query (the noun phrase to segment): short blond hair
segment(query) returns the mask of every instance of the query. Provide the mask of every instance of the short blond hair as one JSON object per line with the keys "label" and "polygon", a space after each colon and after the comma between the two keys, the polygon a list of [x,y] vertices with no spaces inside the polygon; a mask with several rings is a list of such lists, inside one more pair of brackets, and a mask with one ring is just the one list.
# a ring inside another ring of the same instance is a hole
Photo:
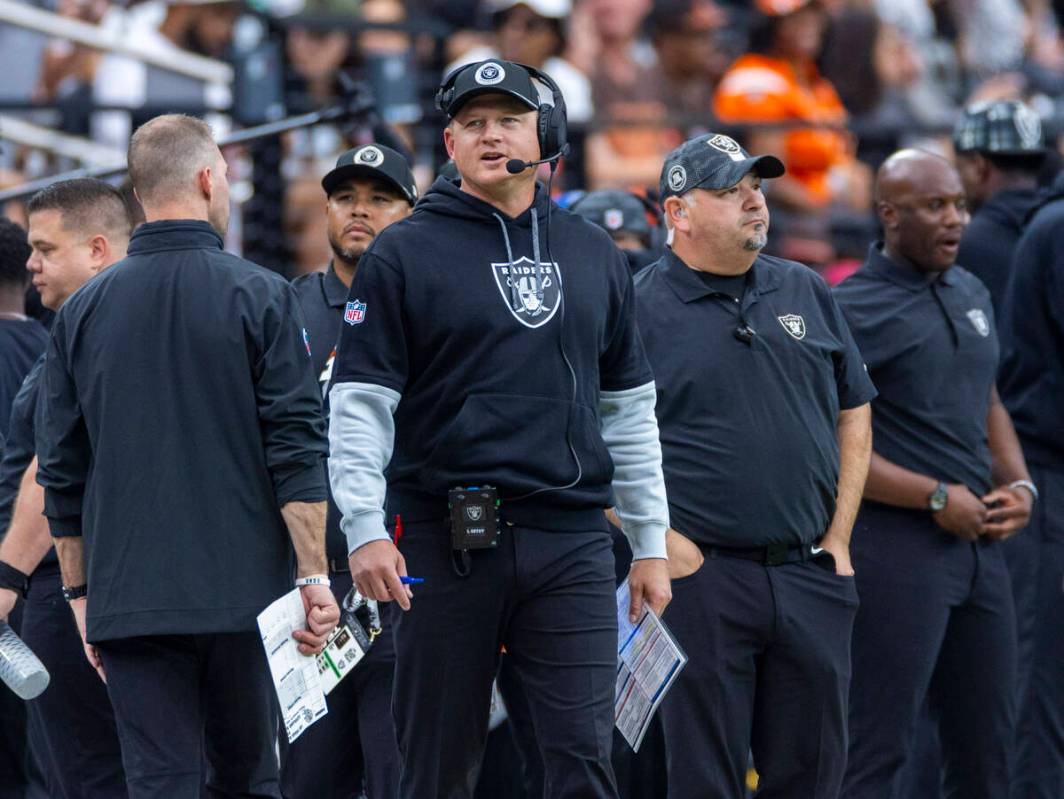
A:
{"label": "short blond hair", "polygon": [[137,129],[130,140],[127,159],[131,180],[141,202],[149,204],[178,199],[192,190],[196,177],[203,168],[217,168],[220,154],[210,126],[198,118],[181,114],[170,114],[155,117]]}

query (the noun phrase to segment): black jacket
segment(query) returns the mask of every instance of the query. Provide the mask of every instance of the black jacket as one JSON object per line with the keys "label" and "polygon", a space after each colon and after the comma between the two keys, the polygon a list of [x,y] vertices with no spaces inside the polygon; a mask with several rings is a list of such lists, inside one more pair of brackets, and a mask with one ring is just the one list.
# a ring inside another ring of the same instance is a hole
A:
{"label": "black jacket", "polygon": [[1016,248],[1011,267],[1012,274],[1002,312],[1002,360],[998,378],[999,391],[1021,439],[1026,458],[1045,467],[1064,469],[1064,415],[1061,411],[1064,394],[1064,234],[1064,176],[1062,172],[1031,211],[1030,220]]}
{"label": "black jacket", "polygon": [[973,214],[971,222],[964,232],[956,260],[985,284],[990,293],[998,324],[999,335],[1001,331],[1001,311],[1010,272],[1010,263],[1023,229],[1025,217],[1037,201],[1038,191],[1034,188],[1016,188],[1000,190]]}
{"label": "black jacket", "polygon": [[45,489],[45,509],[54,536],[84,536],[88,587],[88,636],[93,641],[142,635],[229,632],[254,629],[255,615],[292,585],[294,555],[279,509],[290,501],[323,501],[326,495],[323,462],[327,447],[319,390],[311,366],[304,321],[294,290],[279,276],[222,250],[222,239],[203,221],[169,221],[144,224],[132,235],[127,258],[89,281],[64,304],[55,321],[42,382],[37,424],[38,478]]}

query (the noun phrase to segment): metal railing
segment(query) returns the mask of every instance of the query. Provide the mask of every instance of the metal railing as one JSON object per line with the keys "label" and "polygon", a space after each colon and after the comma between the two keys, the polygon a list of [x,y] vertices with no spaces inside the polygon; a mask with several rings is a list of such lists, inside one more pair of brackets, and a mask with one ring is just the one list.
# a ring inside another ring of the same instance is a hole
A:
{"label": "metal railing", "polygon": [[0,0],[0,22],[11,24],[50,36],[68,40],[91,48],[129,56],[155,67],[209,83],[229,85],[234,81],[234,69],[227,63],[178,49],[160,49],[126,37],[119,31],[62,16],[16,0]]}

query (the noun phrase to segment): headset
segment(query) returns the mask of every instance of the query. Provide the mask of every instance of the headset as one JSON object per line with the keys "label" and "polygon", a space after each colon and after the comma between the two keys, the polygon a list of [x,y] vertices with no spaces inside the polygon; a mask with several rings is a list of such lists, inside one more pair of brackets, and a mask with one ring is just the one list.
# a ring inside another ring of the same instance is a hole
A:
{"label": "headset", "polygon": [[[567,136],[567,113],[563,95],[557,83],[547,74],[529,65],[499,60],[503,64],[512,64],[525,70],[531,78],[539,81],[549,88],[552,94],[553,104],[539,103],[537,111],[537,134],[541,155],[550,154],[537,161],[526,162],[519,159],[512,159],[507,162],[507,170],[512,174],[517,174],[530,167],[547,162],[555,162],[569,152]],[[456,96],[455,84],[459,76],[469,69],[482,67],[484,62],[477,62],[459,67],[446,76],[435,97],[436,108],[449,116],[449,109]]]}

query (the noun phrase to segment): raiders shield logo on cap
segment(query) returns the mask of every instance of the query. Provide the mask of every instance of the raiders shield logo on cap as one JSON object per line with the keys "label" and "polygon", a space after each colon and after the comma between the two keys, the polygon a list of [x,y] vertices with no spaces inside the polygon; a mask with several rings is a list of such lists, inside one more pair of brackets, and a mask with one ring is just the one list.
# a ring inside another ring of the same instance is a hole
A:
{"label": "raiders shield logo on cap", "polygon": [[705,142],[709,146],[725,154],[734,161],[741,161],[745,159],[739,144],[729,137],[718,133]]}
{"label": "raiders shield logo on cap", "polygon": [[494,85],[499,83],[505,79],[505,71],[500,65],[493,63],[486,63],[477,69],[473,77],[477,83],[483,85]]}
{"label": "raiders shield logo on cap", "polygon": [[604,225],[609,230],[617,230],[623,227],[624,221],[624,217],[623,212],[619,209],[607,209],[604,214]]}
{"label": "raiders shield logo on cap", "polygon": [[369,145],[359,150],[356,154],[355,159],[359,164],[369,166],[377,166],[383,162],[384,156],[381,150],[374,146]]}

